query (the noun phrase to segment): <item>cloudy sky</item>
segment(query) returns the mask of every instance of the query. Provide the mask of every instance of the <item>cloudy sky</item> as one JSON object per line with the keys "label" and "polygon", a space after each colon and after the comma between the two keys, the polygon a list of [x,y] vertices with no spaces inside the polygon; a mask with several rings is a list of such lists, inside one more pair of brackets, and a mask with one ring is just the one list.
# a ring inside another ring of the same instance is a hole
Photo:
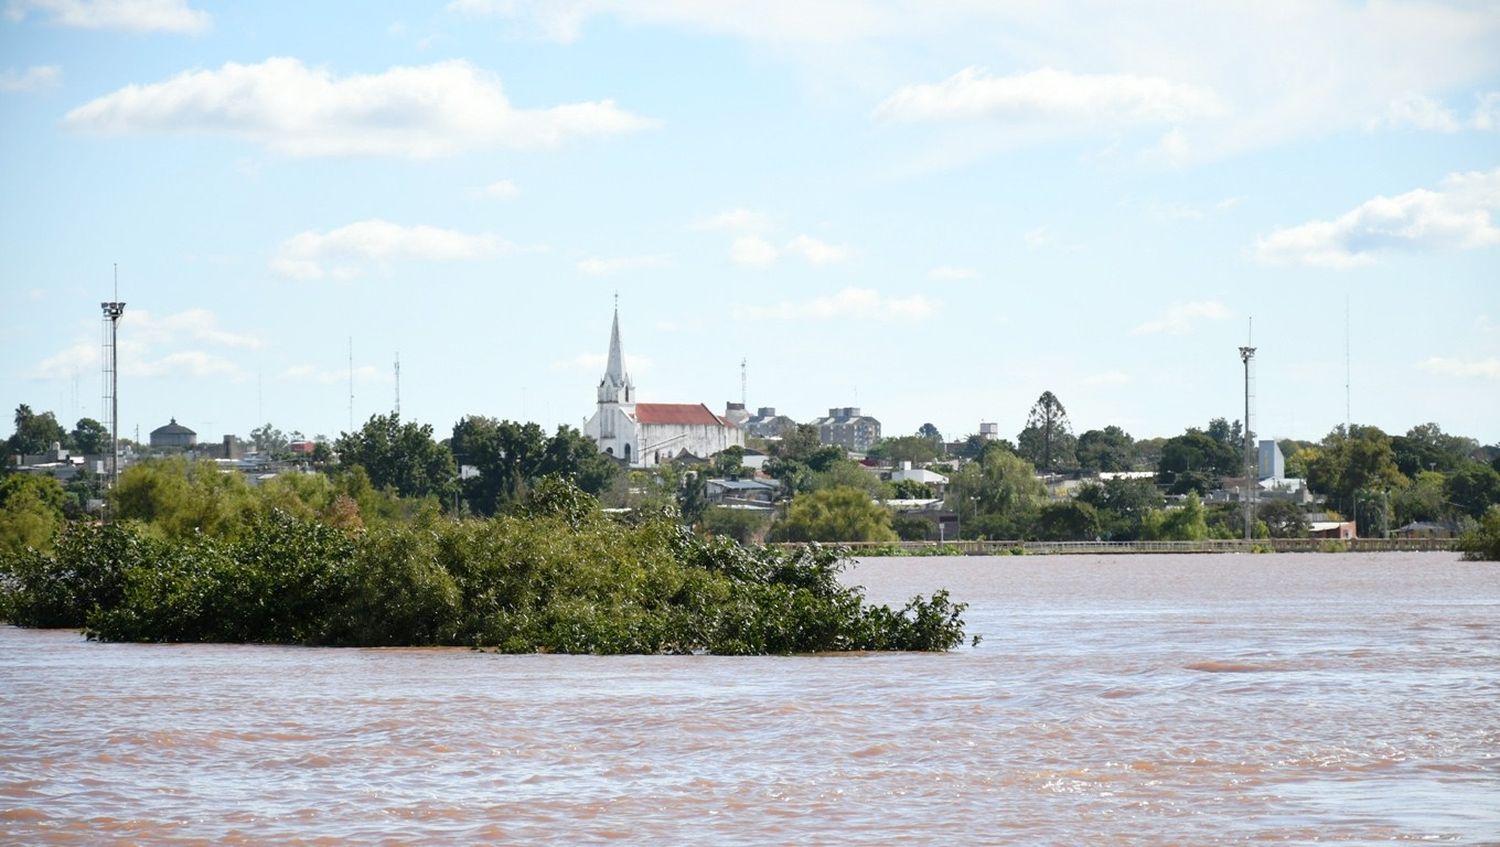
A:
{"label": "cloudy sky", "polygon": [[1253,321],[1258,431],[1316,440],[1337,424],[1351,417],[1397,433],[1426,420],[1488,442],[1500,441],[1500,6],[1487,2],[1032,2],[796,0],[456,0],[450,3],[220,3],[195,0],[0,0],[0,403],[55,410],[67,423],[100,413],[99,310],[119,266],[122,434],[145,433],[174,416],[208,439],[269,423],[336,437],[355,421],[394,406],[399,353],[401,411],[445,433],[465,413],[578,425],[592,410],[617,292],[626,354],[641,400],[722,404],[740,398],[743,360],[748,402],[808,420],[835,406],[858,405],[898,435],[929,421],[956,438],[991,420],[1012,436],[1044,389],[1061,398],[1077,431],[1116,423],[1143,438],[1242,414],[1241,346]]}

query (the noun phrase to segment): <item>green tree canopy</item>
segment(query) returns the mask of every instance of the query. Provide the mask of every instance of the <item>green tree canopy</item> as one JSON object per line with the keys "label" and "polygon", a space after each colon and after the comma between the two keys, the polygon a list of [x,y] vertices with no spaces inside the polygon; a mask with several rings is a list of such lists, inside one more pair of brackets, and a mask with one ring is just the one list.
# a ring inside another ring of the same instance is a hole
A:
{"label": "green tree canopy", "polygon": [[1034,468],[1023,459],[999,447],[985,451],[981,460],[966,464],[951,476],[946,493],[946,507],[960,514],[961,530],[967,538],[982,534],[992,537],[1020,537],[1046,495],[1045,487],[1035,476]]}
{"label": "green tree canopy", "polygon": [[910,462],[916,465],[923,465],[937,459],[941,451],[941,443],[919,435],[911,435],[883,439],[872,446],[867,454],[873,458],[882,459],[898,465],[902,462]]}
{"label": "green tree canopy", "polygon": [[800,542],[884,542],[898,540],[891,526],[889,512],[871,500],[865,491],[855,488],[830,488],[799,496],[792,501],[784,519],[774,526],[772,531],[774,540]]}
{"label": "green tree canopy", "polygon": [[1078,501],[1088,503],[1098,511],[1103,535],[1110,540],[1134,540],[1141,537],[1142,527],[1147,515],[1162,508],[1163,498],[1152,481],[1148,479],[1111,479],[1100,483],[1088,483],[1081,487],[1075,497]]}
{"label": "green tree canopy", "polygon": [[538,424],[514,422],[481,416],[467,416],[455,424],[449,444],[453,455],[461,464],[475,468],[479,474],[460,481],[462,494],[471,511],[484,516],[494,515],[520,503],[537,480],[549,475],[564,476],[589,495],[597,495],[609,489],[619,467],[599,451],[596,444],[572,427],[562,426],[549,438]]}
{"label": "green tree canopy", "polygon": [[1310,525],[1307,515],[1299,505],[1289,499],[1273,499],[1262,502],[1257,509],[1257,518],[1265,523],[1271,536],[1277,538],[1299,538],[1308,536]]}
{"label": "green tree canopy", "polygon": [[1479,449],[1478,442],[1471,438],[1445,434],[1437,423],[1425,423],[1411,428],[1405,435],[1391,437],[1391,444],[1397,469],[1406,477],[1415,478],[1418,472],[1435,470],[1446,474],[1471,461],[1471,455]]}
{"label": "green tree canopy", "polygon": [[73,449],[82,454],[89,455],[98,455],[108,453],[110,434],[103,424],[92,418],[85,417],[78,420],[76,425],[70,434]]}
{"label": "green tree canopy", "polygon": [[27,549],[50,550],[53,538],[64,519],[65,490],[55,478],[17,472],[0,479],[0,553],[17,553]]}
{"label": "green tree canopy", "polygon": [[1238,450],[1226,443],[1218,441],[1201,431],[1190,428],[1185,434],[1168,440],[1163,446],[1158,469],[1158,480],[1168,486],[1171,493],[1180,494],[1190,490],[1202,492],[1216,488],[1223,476],[1240,473],[1242,461]]}
{"label": "green tree canopy", "polygon": [[413,498],[435,496],[446,503],[453,489],[456,472],[452,453],[432,439],[432,426],[413,422],[402,423],[397,414],[373,415],[358,432],[341,434],[334,445],[342,467],[362,466],[377,489],[393,488],[399,496]]}
{"label": "green tree canopy", "polygon": [[1095,507],[1086,502],[1075,500],[1047,504],[1040,509],[1035,525],[1035,531],[1038,539],[1050,541],[1071,541],[1094,540],[1102,535],[1103,529],[1100,516]]}
{"label": "green tree canopy", "polygon": [[1085,470],[1099,472],[1120,472],[1132,470],[1136,462],[1135,446],[1132,437],[1118,426],[1110,425],[1101,430],[1090,430],[1083,433],[1077,439],[1076,454],[1078,465]]}
{"label": "green tree canopy", "polygon": [[9,454],[37,455],[49,450],[54,441],[66,447],[68,440],[67,433],[57,421],[52,412],[34,413],[28,404],[20,404],[17,408],[14,417],[15,431],[6,444]]}
{"label": "green tree canopy", "polygon": [[1448,501],[1463,513],[1477,519],[1483,516],[1492,505],[1500,504],[1500,474],[1487,465],[1477,462],[1468,462],[1446,478],[1444,489]]}
{"label": "green tree canopy", "polygon": [[1352,508],[1355,492],[1363,489],[1386,491],[1402,487],[1406,482],[1396,465],[1390,437],[1376,427],[1355,425],[1348,430],[1341,424],[1324,438],[1315,457],[1308,462],[1308,485],[1311,490],[1333,498],[1335,507]]}

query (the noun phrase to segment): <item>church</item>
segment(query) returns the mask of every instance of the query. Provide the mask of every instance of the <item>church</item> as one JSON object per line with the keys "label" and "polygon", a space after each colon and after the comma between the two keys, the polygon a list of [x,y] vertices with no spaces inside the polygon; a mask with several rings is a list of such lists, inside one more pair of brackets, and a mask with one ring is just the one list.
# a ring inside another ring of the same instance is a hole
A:
{"label": "church", "polygon": [[594,439],[602,451],[629,467],[642,468],[651,467],[684,455],[707,458],[731,446],[744,446],[743,432],[732,423],[713,413],[704,404],[637,403],[635,386],[624,368],[617,305],[611,331],[606,371],[598,386],[596,412],[584,425],[584,434]]}

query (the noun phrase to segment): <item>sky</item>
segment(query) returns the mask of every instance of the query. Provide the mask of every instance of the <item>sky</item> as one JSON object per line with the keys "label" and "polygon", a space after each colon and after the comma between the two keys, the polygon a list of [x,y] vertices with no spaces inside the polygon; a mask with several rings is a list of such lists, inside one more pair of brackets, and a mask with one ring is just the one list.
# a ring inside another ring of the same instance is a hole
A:
{"label": "sky", "polygon": [[1077,432],[1114,424],[1143,439],[1244,414],[1243,345],[1254,345],[1254,429],[1264,436],[1317,440],[1348,419],[1398,433],[1427,420],[1487,444],[1500,439],[1500,4],[1488,2],[1192,2],[856,0],[454,0],[448,3],[222,3],[199,0],[0,0],[0,404],[54,411],[65,425],[101,415],[100,308],[118,282],[120,435],[142,437],[174,417],[208,441],[266,424],[330,438],[396,406],[405,418],[431,424],[440,439],[466,414],[579,426],[593,411],[616,299],[627,365],[641,401],[770,406],[801,421],[856,405],[897,436],[931,422],[953,440],[992,420],[1012,439],[1042,391],[1057,395]]}

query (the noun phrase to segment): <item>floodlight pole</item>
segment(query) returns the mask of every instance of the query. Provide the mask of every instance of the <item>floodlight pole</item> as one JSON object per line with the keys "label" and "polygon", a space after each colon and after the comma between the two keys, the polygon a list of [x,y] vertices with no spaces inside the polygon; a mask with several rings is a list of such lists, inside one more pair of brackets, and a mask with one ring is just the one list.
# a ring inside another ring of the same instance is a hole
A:
{"label": "floodlight pole", "polygon": [[1256,351],[1256,347],[1244,346],[1238,348],[1244,368],[1244,394],[1245,404],[1243,436],[1245,492],[1244,497],[1244,512],[1245,540],[1249,543],[1253,538],[1254,512],[1254,493],[1257,483],[1251,427],[1250,400],[1250,367]]}

